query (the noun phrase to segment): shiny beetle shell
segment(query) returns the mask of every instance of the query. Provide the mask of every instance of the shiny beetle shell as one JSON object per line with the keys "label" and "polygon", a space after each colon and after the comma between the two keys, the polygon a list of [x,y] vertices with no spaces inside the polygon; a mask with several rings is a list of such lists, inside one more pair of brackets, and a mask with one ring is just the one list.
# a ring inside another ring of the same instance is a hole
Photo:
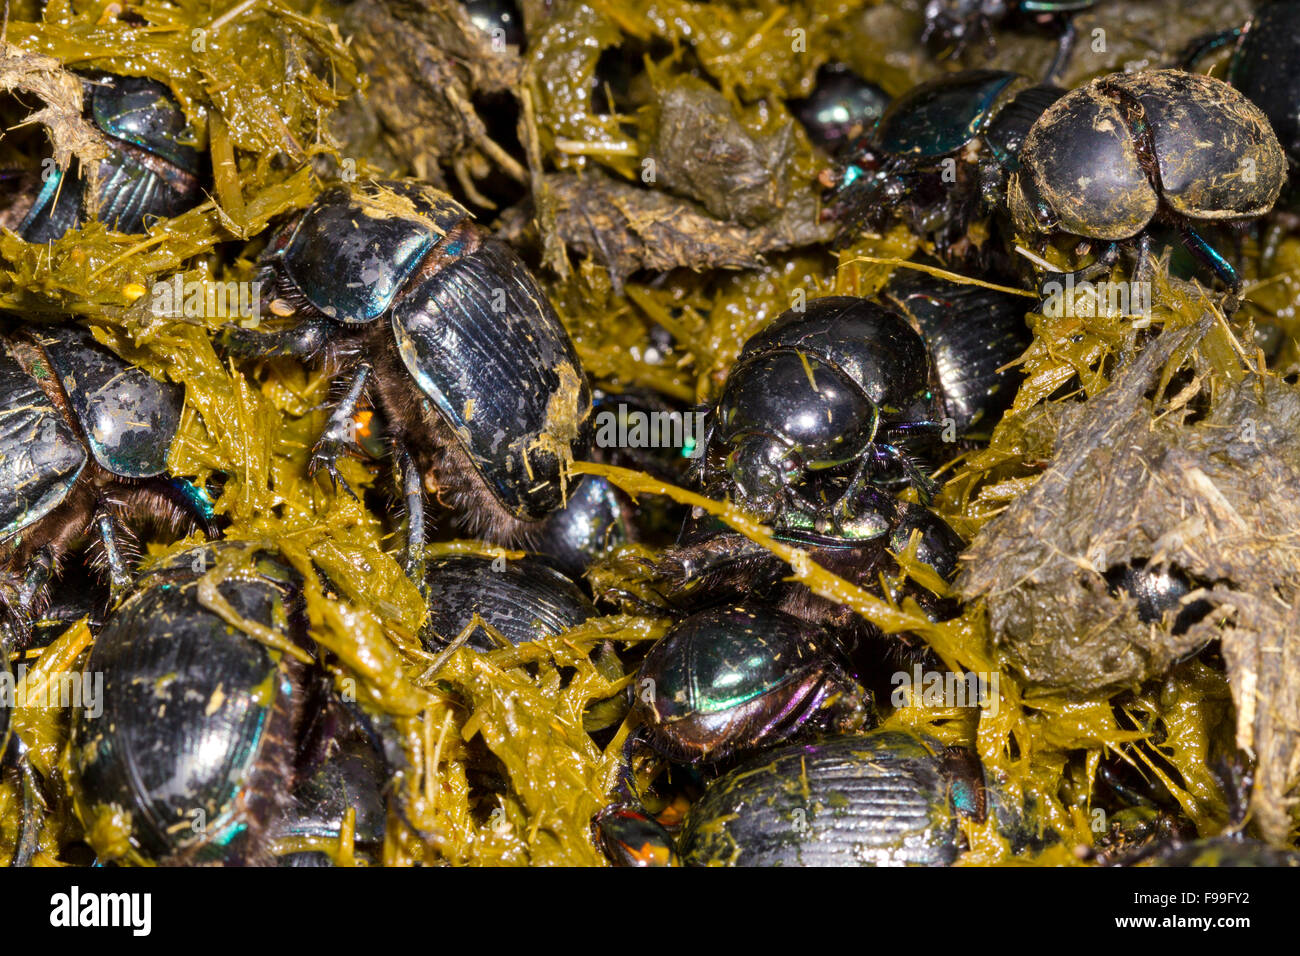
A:
{"label": "shiny beetle shell", "polygon": [[[229,625],[200,602],[197,567],[212,567],[214,550],[206,547],[176,554],[166,565],[144,576],[140,585],[99,633],[87,664],[88,673],[102,675],[102,694],[74,715],[71,750],[77,784],[74,791],[78,813],[100,855],[120,856],[126,839],[135,856],[162,862],[258,862],[263,824],[276,816],[289,773],[295,716],[293,661]],[[217,586],[220,594],[240,616],[285,635],[291,632],[292,607],[286,598],[287,571],[274,562],[262,561],[258,568],[272,577],[232,578]]]}
{"label": "shiny beetle shell", "polygon": [[635,713],[641,718],[648,743],[658,752],[681,763],[718,762],[743,749],[778,741],[807,726],[859,725],[868,718],[867,694],[847,673],[842,664],[841,650],[828,633],[778,611],[759,607],[719,607],[697,613],[678,624],[646,654],[638,674]]}
{"label": "shiny beetle shell", "polygon": [[[450,642],[469,626],[475,614],[514,645],[560,634],[595,615],[595,608],[578,587],[564,575],[535,558],[505,560],[467,556],[455,556],[429,561],[426,576],[430,614],[427,627],[439,641]],[[475,628],[467,643],[481,651],[491,651],[499,646],[483,628]]]}
{"label": "shiny beetle shell", "polygon": [[536,550],[565,575],[576,578],[584,573],[591,562],[633,539],[633,532],[630,509],[616,488],[606,479],[593,475],[582,475],[570,486],[566,504],[547,518],[534,540]]}
{"label": "shiny beetle shell", "polygon": [[780,350],[806,355],[845,375],[864,395],[886,412],[905,413],[924,403],[929,384],[927,352],[924,342],[902,317],[868,300],[847,296],[831,296],[810,301],[805,311],[790,310],[745,343],[732,377],[750,360]]}
{"label": "shiny beetle shell", "polygon": [[34,375],[49,381],[54,373],[38,358],[28,363],[31,373],[20,361],[13,342],[0,338],[0,537],[7,537],[33,524],[46,515],[64,499],[84,468],[88,456],[78,438]]}
{"label": "shiny beetle shell", "polygon": [[815,144],[831,152],[872,128],[888,106],[891,99],[881,88],[867,81],[842,64],[827,64],[819,69],[814,89],[807,98],[789,103],[790,108]]}
{"label": "shiny beetle shell", "polygon": [[1275,0],[1262,6],[1246,29],[1231,62],[1228,77],[1230,82],[1266,114],[1282,146],[1292,163],[1300,164],[1300,33],[1296,26],[1300,19],[1300,3],[1295,0]]}
{"label": "shiny beetle shell", "polygon": [[600,847],[615,866],[645,868],[681,865],[673,838],[660,823],[644,811],[632,806],[615,804],[605,808],[593,822],[593,832]]}
{"label": "shiny beetle shell", "polygon": [[[335,744],[334,750],[324,762],[310,770],[294,787],[289,810],[272,827],[278,843],[292,846],[294,841],[310,839],[338,840],[344,815],[351,809],[355,810],[353,837],[355,843],[371,847],[382,845],[385,833],[387,808],[383,793],[388,780],[382,759],[368,741],[357,734]],[[296,850],[276,857],[279,866],[331,865],[328,855],[313,851]]]}
{"label": "shiny beetle shell", "polygon": [[873,143],[886,153],[897,155],[910,154],[925,157],[938,157],[956,152],[980,134],[1003,101],[1003,95],[1014,90],[1013,84],[1022,79],[1017,73],[989,70],[972,70],[954,74],[947,74],[916,86],[898,98],[883,115],[873,135]]}
{"label": "shiny beetle shell", "polygon": [[563,503],[562,459],[583,454],[589,439],[590,391],[573,346],[559,318],[525,266],[508,246],[484,234],[468,221],[468,213],[447,195],[421,183],[395,181],[327,188],[289,230],[274,239],[262,263],[282,293],[343,326],[363,325],[388,317],[401,364],[417,388],[419,402],[462,451],[486,488],[511,517],[538,522]]}
{"label": "shiny beetle shell", "polygon": [[[165,85],[146,78],[100,75],[87,78],[90,118],[106,136],[109,155],[99,164],[98,219],[123,233],[142,232],[153,219],[178,215],[200,202],[203,194],[199,177],[204,161],[198,149],[182,141],[189,124]],[[54,175],[42,178],[37,195],[15,230],[28,242],[39,243],[59,238],[67,231],[82,224],[87,213],[80,183],[65,182],[64,172],[56,169]]]}
{"label": "shiny beetle shell", "polygon": [[129,364],[96,342],[89,331],[77,325],[41,327],[29,333],[47,356],[95,460],[105,470],[122,478],[150,478],[164,473],[169,450],[180,423],[183,401],[183,387],[158,381],[143,370]]}
{"label": "shiny beetle shell", "polygon": [[686,865],[775,866],[941,866],[953,864],[959,851],[958,813],[973,808],[982,782],[955,775],[938,742],[913,732],[878,731],[866,734],[836,737],[810,744],[788,746],[753,758],[714,782],[690,810],[679,846]]}
{"label": "shiny beetle shell", "polygon": [[1132,238],[1148,226],[1163,202],[1177,215],[1199,220],[1238,219],[1261,215],[1272,207],[1286,178],[1286,160],[1265,115],[1236,90],[1213,78],[1172,69],[1103,77],[1067,94],[1046,110],[1027,135],[1021,154],[1021,168],[1011,179],[1009,205],[1021,232],[1061,230],[1090,238],[1117,240]]}
{"label": "shiny beetle shell", "polygon": [[927,277],[892,282],[882,295],[913,322],[928,346],[946,415],[951,418],[958,434],[964,434],[977,424],[989,429],[1013,400],[1020,376],[1017,370],[1007,367],[1027,349],[1032,339],[1025,321],[1026,301],[1022,297]]}

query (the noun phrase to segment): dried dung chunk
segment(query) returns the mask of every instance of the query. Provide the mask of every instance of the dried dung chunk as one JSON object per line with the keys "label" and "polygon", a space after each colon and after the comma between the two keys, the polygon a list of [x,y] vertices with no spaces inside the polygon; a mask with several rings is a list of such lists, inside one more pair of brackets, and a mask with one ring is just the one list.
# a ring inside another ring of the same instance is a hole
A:
{"label": "dried dung chunk", "polygon": [[[626,184],[596,172],[551,174],[544,178],[544,188],[555,209],[555,232],[566,246],[605,265],[618,281],[639,270],[668,271],[680,267],[694,270],[755,268],[763,264],[763,254],[827,241],[834,228],[817,221],[816,198],[805,193],[800,200],[787,205],[779,218],[755,230],[713,218],[694,204],[652,190]],[[499,224],[499,234],[517,241],[529,225],[526,211],[518,207],[507,212]]]}
{"label": "dried dung chunk", "polygon": [[1300,481],[1300,394],[1276,378],[1249,376],[1231,387],[1204,420],[1188,425],[1178,413],[1155,418],[1145,394],[1179,336],[1168,332],[1102,394],[1065,412],[1054,444],[1060,453],[1036,486],[986,527],[973,544],[960,587],[969,598],[986,597],[996,638],[1033,685],[1084,693],[1132,685],[1162,672],[1218,635],[1223,613],[1213,613],[1176,634],[1171,614],[1158,623],[1140,621],[1136,599],[1107,585],[1106,572],[1136,561],[1155,567],[1173,567],[1193,581],[1220,584],[1206,596],[1215,607],[1230,590],[1254,594],[1293,593],[1300,578],[1296,531],[1300,526],[1300,501],[1290,492]]}
{"label": "dried dung chunk", "polygon": [[702,204],[713,217],[752,226],[767,222],[783,211],[790,191],[790,168],[794,150],[793,121],[787,119],[766,133],[751,133],[736,119],[727,100],[717,90],[699,80],[684,77],[660,93],[656,128],[652,150],[658,182],[671,191]]}
{"label": "dried dung chunk", "polygon": [[[1287,796],[1295,787],[1296,728],[1300,726],[1300,627],[1300,391],[1273,375],[1247,375],[1227,387],[1203,419],[1192,422],[1186,408],[1156,416],[1146,395],[1163,364],[1191,338],[1185,330],[1165,333],[1097,397],[1065,410],[1055,441],[1058,456],[1036,485],[984,528],[974,541],[958,586],[966,597],[986,599],[995,641],[1034,686],[1083,694],[1120,689],[1156,676],[1215,638],[1220,638],[1237,707],[1237,744],[1258,757],[1254,809],[1263,831],[1280,840],[1287,833]],[[1175,625],[1176,609],[1157,621],[1142,622],[1135,597],[1107,586],[1105,574],[1133,562],[1176,570],[1200,586],[1183,601],[1201,600],[1213,610],[1183,631]]]}

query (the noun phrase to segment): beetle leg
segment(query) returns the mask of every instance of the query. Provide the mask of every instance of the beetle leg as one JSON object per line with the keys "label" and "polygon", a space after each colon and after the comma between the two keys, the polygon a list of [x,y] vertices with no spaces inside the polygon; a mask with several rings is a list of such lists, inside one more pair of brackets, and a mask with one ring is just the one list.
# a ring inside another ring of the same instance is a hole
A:
{"label": "beetle leg", "polygon": [[1227,285],[1231,295],[1235,298],[1240,291],[1242,282],[1239,275],[1233,266],[1191,226],[1185,225],[1180,228],[1180,236],[1184,245],[1197,261],[1211,271]]}
{"label": "beetle leg", "polygon": [[94,521],[103,547],[105,563],[109,574],[110,594],[110,606],[115,606],[130,591],[133,581],[121,545],[120,537],[112,516],[107,510],[101,509]]}
{"label": "beetle leg", "polygon": [[403,562],[404,571],[424,596],[426,589],[425,573],[426,565],[424,553],[425,548],[426,526],[423,487],[420,473],[406,447],[400,440],[393,440],[394,473],[405,510],[407,537]]}
{"label": "beetle leg", "polygon": [[1200,72],[1197,68],[1198,61],[1229,43],[1234,42],[1242,35],[1243,31],[1240,26],[1232,29],[1212,34],[1193,41],[1181,56],[1179,61],[1183,70],[1190,72]]}
{"label": "beetle leg", "polygon": [[241,356],[251,358],[264,358],[287,357],[310,358],[321,353],[339,327],[329,319],[303,319],[291,328],[277,331],[270,331],[232,327],[222,330],[218,341],[226,350]]}
{"label": "beetle leg", "polygon": [[21,826],[15,851],[8,865],[12,867],[29,867],[37,851],[41,820],[48,811],[48,804],[43,795],[38,774],[28,759],[26,746],[19,739],[17,743],[19,753],[17,767],[22,787]]}
{"label": "beetle leg", "polygon": [[54,572],[55,558],[51,548],[45,547],[36,551],[27,564],[20,584],[8,594],[0,595],[0,605],[7,613],[17,649],[22,649],[29,638],[36,609],[40,606]]}
{"label": "beetle leg", "polygon": [[900,467],[906,478],[917,490],[922,502],[928,504],[938,491],[937,483],[921,470],[911,456],[899,447],[885,443],[877,442],[873,447],[871,461],[877,468]]}
{"label": "beetle leg", "polygon": [[867,474],[870,456],[865,454],[859,461],[853,475],[846,488],[832,507],[832,514],[838,527],[840,519],[851,515],[853,504],[867,482]]}
{"label": "beetle leg", "polygon": [[357,448],[354,415],[372,374],[372,366],[364,361],[357,364],[352,373],[345,394],[332,411],[326,427],[313,448],[308,467],[308,476],[313,478],[322,467],[326,470],[336,491],[341,488],[355,499],[360,498],[337,470],[337,460],[342,455],[355,455]]}
{"label": "beetle leg", "polygon": [[1057,50],[1051,63],[1042,81],[1043,85],[1059,85],[1059,80],[1072,54],[1077,38],[1077,30],[1073,17],[1067,17],[1059,34]]}

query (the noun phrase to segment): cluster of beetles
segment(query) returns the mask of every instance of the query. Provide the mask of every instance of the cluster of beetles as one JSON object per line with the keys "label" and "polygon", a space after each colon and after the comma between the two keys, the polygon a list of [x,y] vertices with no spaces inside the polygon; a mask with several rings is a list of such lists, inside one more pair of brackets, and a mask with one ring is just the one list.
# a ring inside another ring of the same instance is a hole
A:
{"label": "cluster of beetles", "polygon": [[[938,464],[987,435],[1016,393],[1015,361],[1029,345],[1026,298],[996,286],[1034,291],[1049,277],[1038,254],[1065,235],[1077,242],[1080,281],[1125,265],[1140,280],[1170,244],[1190,252],[1195,279],[1232,307],[1243,286],[1225,225],[1265,229],[1300,155],[1300,3],[1277,0],[1168,67],[1105,76],[1072,90],[1053,82],[1074,42],[1071,16],[1092,4],[929,0],[924,40],[953,47],[994,42],[1003,19],[1030,16],[1059,32],[1060,51],[1046,79],[989,69],[952,70],[893,99],[845,67],[824,68],[814,94],[791,107],[825,157],[823,214],[845,247],[863,233],[903,223],[926,243],[929,264],[988,280],[980,286],[901,269],[879,295],[810,297],[748,339],[705,415],[698,455],[599,448],[593,424],[602,407],[687,411],[652,393],[607,393],[590,380],[561,318],[522,256],[443,190],[411,179],[328,182],[308,208],[274,227],[258,262],[265,326],[225,328],[213,341],[229,361],[288,359],[331,374],[334,399],[306,466],[311,477],[354,495],[338,466],[343,456],[365,457],[391,475],[390,511],[402,518],[399,562],[429,606],[420,639],[428,652],[489,651],[557,635],[611,610],[644,610],[645,592],[593,589],[586,571],[641,538],[642,509],[606,478],[570,470],[576,460],[635,467],[738,509],[844,580],[942,619],[959,613],[954,601],[899,571],[899,554],[951,581],[966,542],[930,508]],[[276,852],[292,836],[334,837],[349,809],[359,854],[378,860],[389,816],[404,812],[392,785],[403,755],[382,718],[339,696],[319,669],[230,625],[232,616],[307,648],[301,572],[270,550],[256,554],[254,574],[210,583],[223,548],[219,486],[168,473],[168,451],[181,426],[185,390],[129,364],[76,323],[7,320],[0,337],[0,667],[43,647],[71,621],[89,618],[95,638],[83,668],[104,681],[96,706],[70,713],[70,776],[83,823],[112,807],[130,822],[117,862],[330,866],[323,852]],[[623,769],[589,836],[614,865],[949,865],[964,851],[963,821],[995,820],[1018,847],[1045,837],[1017,829],[1019,809],[986,778],[975,752],[880,723],[878,668],[943,667],[921,641],[882,634],[855,613],[792,579],[787,561],[707,510],[674,512],[675,538],[638,568],[672,622],[663,638],[629,660]],[[107,143],[94,215],[117,231],[134,234],[196,205],[211,187],[205,158],[177,138],[187,121],[167,86],[146,78],[84,73],[86,116]],[[91,213],[77,184],[19,169],[5,173],[0,226],[28,243],[44,243],[82,225]],[[0,755],[22,784],[25,820],[11,864],[31,863],[44,786],[0,707]],[[1185,863],[1210,850],[1243,862],[1294,863],[1289,855],[1251,842],[1165,839],[1143,844],[1145,859]],[[1144,621],[1184,608],[1187,582],[1134,568],[1114,584],[1136,596]],[[459,534],[527,556],[425,555],[429,527],[449,515]],[[523,42],[516,12],[504,3],[469,3],[476,22]],[[157,561],[141,560],[143,541],[207,540]],[[1225,81],[1194,71],[1199,57],[1233,46]],[[974,220],[990,222],[992,242],[969,242]]]}

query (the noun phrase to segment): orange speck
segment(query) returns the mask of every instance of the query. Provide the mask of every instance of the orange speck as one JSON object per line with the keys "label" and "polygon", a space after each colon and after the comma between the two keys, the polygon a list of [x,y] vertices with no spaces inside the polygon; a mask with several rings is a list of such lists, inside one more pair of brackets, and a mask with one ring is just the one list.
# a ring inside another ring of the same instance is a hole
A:
{"label": "orange speck", "polygon": [[361,410],[354,414],[353,419],[356,424],[356,433],[358,437],[367,438],[371,436],[370,424],[373,417],[373,412],[369,410]]}

